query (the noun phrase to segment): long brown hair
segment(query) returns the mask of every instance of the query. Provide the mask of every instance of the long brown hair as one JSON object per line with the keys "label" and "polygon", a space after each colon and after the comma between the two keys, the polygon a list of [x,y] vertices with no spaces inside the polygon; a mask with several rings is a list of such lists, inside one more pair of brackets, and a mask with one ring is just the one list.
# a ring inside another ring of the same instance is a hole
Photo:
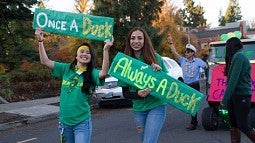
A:
{"label": "long brown hair", "polygon": [[[89,49],[91,56],[91,60],[88,64],[87,70],[86,71],[82,73],[83,77],[83,81],[82,92],[87,93],[85,94],[91,95],[93,90],[94,90],[95,84],[93,80],[92,79],[92,71],[95,66],[95,56],[93,48],[91,48],[91,47],[88,43],[84,43],[80,45],[77,48],[78,51],[79,47],[84,46],[90,47],[89,48]],[[71,63],[70,68],[74,70],[75,70],[75,67],[77,63],[77,59],[75,58],[73,62]]]}
{"label": "long brown hair", "polygon": [[142,32],[144,36],[144,45],[142,49],[141,54],[145,61],[145,63],[149,64],[150,66],[152,63],[156,63],[157,65],[157,61],[155,55],[155,51],[150,38],[147,33],[143,28],[139,27],[134,27],[129,33],[127,38],[126,39],[125,48],[124,53],[132,57],[135,57],[134,52],[134,51],[130,45],[130,39],[133,32],[138,30]]}
{"label": "long brown hair", "polygon": [[239,50],[243,48],[243,45],[241,41],[237,37],[234,37],[230,38],[228,41],[227,39],[226,46],[226,51],[225,60],[226,64],[224,72],[224,75],[227,76],[229,71],[232,60],[233,57],[235,53]]}

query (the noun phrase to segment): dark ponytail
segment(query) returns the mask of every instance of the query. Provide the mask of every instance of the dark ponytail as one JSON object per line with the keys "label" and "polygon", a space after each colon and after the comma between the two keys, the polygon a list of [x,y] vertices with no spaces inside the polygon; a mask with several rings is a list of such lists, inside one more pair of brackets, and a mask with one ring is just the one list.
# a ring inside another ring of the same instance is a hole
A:
{"label": "dark ponytail", "polygon": [[228,39],[226,43],[226,52],[225,59],[226,67],[225,65],[224,75],[227,76],[229,71],[232,60],[233,57],[235,53],[239,50],[243,48],[243,45],[241,41],[237,37],[233,37],[229,39]]}

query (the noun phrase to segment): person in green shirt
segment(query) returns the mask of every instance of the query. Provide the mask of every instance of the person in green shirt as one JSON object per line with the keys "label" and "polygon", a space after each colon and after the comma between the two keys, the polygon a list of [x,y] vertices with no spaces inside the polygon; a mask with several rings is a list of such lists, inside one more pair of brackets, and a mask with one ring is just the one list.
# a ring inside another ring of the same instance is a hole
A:
{"label": "person in green shirt", "polygon": [[227,107],[228,112],[229,116],[230,128],[231,143],[241,143],[241,135],[239,129],[254,143],[255,141],[255,131],[249,125],[249,120],[248,116],[251,104],[251,97],[252,93],[251,84],[251,66],[248,57],[242,52],[243,46],[242,42],[236,37],[233,37],[226,41],[226,54],[225,58],[226,66],[224,71],[224,75],[227,76],[227,84],[226,88],[222,102],[222,105]]}
{"label": "person in green shirt", "polygon": [[[127,84],[123,81],[118,81],[118,85],[122,87],[124,97],[132,100],[133,104],[134,119],[136,126],[137,131],[140,136],[142,143],[157,143],[160,132],[163,125],[165,121],[166,115],[166,103],[158,98],[154,97],[155,96],[150,95],[150,88],[141,89],[131,86]],[[163,63],[161,56],[155,52],[151,41],[147,33],[143,28],[139,27],[134,27],[130,32],[127,38],[124,52],[125,54],[150,65],[152,65],[152,68],[156,71],[163,70],[161,71],[167,72],[167,70]]]}
{"label": "person in green shirt", "polygon": [[93,90],[96,85],[103,85],[105,77],[108,75],[107,73],[109,69],[109,50],[113,43],[113,38],[111,42],[111,40],[106,40],[103,51],[103,57],[102,70],[95,69],[94,64],[95,56],[93,50],[89,44],[85,43],[79,46],[78,46],[75,59],[72,63],[66,63],[54,61],[49,59],[46,53],[43,42],[43,32],[41,28],[35,30],[35,34],[38,40],[40,60],[41,64],[45,65],[51,69],[53,76],[58,78],[62,80],[60,95],[60,119],[59,127],[61,138],[60,137],[61,142],[70,143],[90,143],[92,131],[91,114],[89,103]]}

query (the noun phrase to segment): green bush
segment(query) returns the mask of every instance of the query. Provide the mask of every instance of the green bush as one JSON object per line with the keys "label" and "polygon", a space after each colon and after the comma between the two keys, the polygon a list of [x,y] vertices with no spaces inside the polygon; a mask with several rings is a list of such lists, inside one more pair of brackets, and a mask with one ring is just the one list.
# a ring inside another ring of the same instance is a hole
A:
{"label": "green bush", "polygon": [[14,92],[9,88],[5,89],[0,89],[0,96],[4,98],[5,100],[10,101],[11,101],[13,96],[14,96]]}
{"label": "green bush", "polygon": [[50,73],[50,70],[48,69],[42,69],[40,70],[23,71],[15,71],[11,73],[12,75],[11,81],[14,82],[21,82],[21,81],[25,82],[42,81],[46,81],[52,79],[52,77]]}
{"label": "green bush", "polygon": [[35,99],[51,97],[58,96],[60,89],[60,80],[58,80],[52,77],[49,69],[40,69],[42,70],[34,69],[35,70],[31,69],[32,70],[22,71],[14,71],[2,74],[0,74],[0,96],[2,97],[9,102],[15,102],[27,100],[31,100]]}

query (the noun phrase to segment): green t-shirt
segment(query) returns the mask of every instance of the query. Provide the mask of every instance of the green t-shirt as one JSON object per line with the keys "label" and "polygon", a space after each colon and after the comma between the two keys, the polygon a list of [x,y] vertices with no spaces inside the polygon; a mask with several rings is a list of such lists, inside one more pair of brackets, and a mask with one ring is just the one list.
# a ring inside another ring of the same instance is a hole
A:
{"label": "green t-shirt", "polygon": [[[91,113],[90,109],[89,102],[90,95],[86,95],[88,94],[82,92],[81,89],[83,85],[83,76],[78,74],[75,70],[70,69],[70,64],[57,62],[54,62],[54,67],[52,73],[53,76],[58,78],[62,80],[60,96],[60,122],[61,122],[68,125],[75,125],[87,119],[91,116]],[[92,74],[93,81],[94,81],[96,85],[102,85],[104,84],[104,80],[100,80],[99,77],[99,70],[93,69]]]}
{"label": "green t-shirt", "polygon": [[[149,95],[144,98],[145,99],[134,99],[132,100],[133,104],[133,111],[144,111],[149,110],[158,106],[162,105],[166,105],[166,102],[162,101],[162,100],[151,95]],[[163,61],[160,55],[159,54],[155,54],[158,64],[162,69],[163,72],[167,72],[167,70],[163,63]],[[133,86],[130,86],[126,83],[121,81],[118,81],[118,86],[125,87],[125,86],[129,86],[129,90],[131,92],[135,92],[140,89]],[[140,58],[136,58],[139,60],[143,62],[144,62],[143,58],[142,57]]]}

